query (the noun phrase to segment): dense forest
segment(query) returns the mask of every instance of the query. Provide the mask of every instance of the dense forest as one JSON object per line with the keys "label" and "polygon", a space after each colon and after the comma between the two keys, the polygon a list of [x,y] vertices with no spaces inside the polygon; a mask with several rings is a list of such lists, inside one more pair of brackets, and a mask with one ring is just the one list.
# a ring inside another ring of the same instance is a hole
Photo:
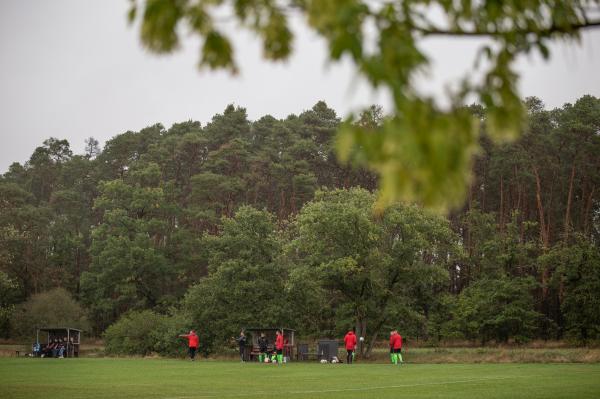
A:
{"label": "dense forest", "polygon": [[[87,138],[85,154],[74,155],[67,141],[49,137],[23,165],[14,162],[0,178],[0,334],[6,337],[28,336],[39,323],[80,325],[94,335],[103,335],[115,351],[173,353],[172,337],[185,328],[196,327],[207,353],[245,326],[282,325],[297,329],[303,337],[338,336],[351,325],[367,339],[361,351],[367,353],[393,326],[409,337],[430,340],[466,339],[481,342],[524,342],[531,339],[570,339],[585,343],[600,337],[600,99],[586,95],[575,102],[550,111],[536,98],[527,98],[528,128],[517,141],[495,145],[485,134],[485,110],[477,105],[469,108],[482,118],[481,150],[473,164],[474,176],[464,207],[444,217],[414,204],[398,204],[374,213],[378,177],[368,169],[339,165],[334,154],[335,134],[341,119],[323,101],[306,111],[280,120],[268,115],[250,122],[244,108],[231,105],[205,125],[194,121],[178,123],[167,129],[160,124],[114,136],[102,149],[94,138]],[[374,106],[355,122],[366,128],[382,123],[382,111]],[[138,333],[140,345],[123,348],[122,335]]]}

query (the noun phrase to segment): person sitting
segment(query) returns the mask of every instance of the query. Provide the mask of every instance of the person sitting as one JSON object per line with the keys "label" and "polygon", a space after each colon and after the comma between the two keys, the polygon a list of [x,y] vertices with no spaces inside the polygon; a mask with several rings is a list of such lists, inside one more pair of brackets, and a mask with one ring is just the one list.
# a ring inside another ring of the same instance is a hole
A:
{"label": "person sitting", "polygon": [[52,356],[53,353],[55,348],[57,345],[56,340],[50,340],[48,344],[42,349],[42,353],[41,357],[45,357]]}
{"label": "person sitting", "polygon": [[32,345],[32,356],[37,357],[41,355],[42,348],[40,343],[38,342],[37,342]]}
{"label": "person sitting", "polygon": [[277,363],[278,358],[277,357],[277,351],[273,348],[270,354],[271,363]]}
{"label": "person sitting", "polygon": [[64,354],[66,349],[66,336],[65,338],[59,339],[58,348],[57,352],[58,358],[64,358]]}
{"label": "person sitting", "polygon": [[55,338],[54,341],[54,346],[52,350],[52,356],[56,358],[58,355],[60,349],[61,343],[58,338]]}

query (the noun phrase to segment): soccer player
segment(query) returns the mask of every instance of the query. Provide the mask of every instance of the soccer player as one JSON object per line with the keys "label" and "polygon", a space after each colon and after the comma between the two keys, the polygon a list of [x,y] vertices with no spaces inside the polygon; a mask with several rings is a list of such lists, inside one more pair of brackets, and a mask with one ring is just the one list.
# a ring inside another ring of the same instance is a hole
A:
{"label": "soccer player", "polygon": [[259,355],[259,362],[263,363],[265,359],[268,348],[268,341],[266,337],[264,332],[261,332],[259,339],[258,337]]}
{"label": "soccer player", "polygon": [[190,330],[189,334],[182,334],[178,336],[180,337],[187,338],[188,340],[188,351],[191,361],[195,361],[195,355],[199,345],[199,339],[194,330]]}
{"label": "soccer player", "polygon": [[397,329],[392,332],[392,336],[390,339],[391,345],[393,348],[393,354],[392,356],[393,364],[397,365],[403,363],[402,354],[401,356],[402,344],[402,336],[398,333]]}
{"label": "soccer player", "polygon": [[238,342],[239,346],[239,352],[241,360],[242,363],[246,360],[244,358],[245,354],[245,347],[247,340],[247,339],[243,330],[240,332],[240,336],[235,340]]}
{"label": "soccer player", "polygon": [[394,363],[394,342],[395,338],[394,330],[393,330],[391,331],[390,332],[390,338],[389,342],[390,352],[389,350],[390,356],[390,360],[393,365]]}
{"label": "soccer player", "polygon": [[275,345],[275,347],[277,355],[277,362],[281,365],[283,361],[283,355],[284,341],[283,332],[279,330],[278,329],[276,333],[277,335]]}
{"label": "soccer player", "polygon": [[356,336],[353,330],[349,330],[347,334],[345,335],[344,339],[345,347],[347,351],[347,364],[352,364],[353,358],[353,354],[357,344],[357,341]]}

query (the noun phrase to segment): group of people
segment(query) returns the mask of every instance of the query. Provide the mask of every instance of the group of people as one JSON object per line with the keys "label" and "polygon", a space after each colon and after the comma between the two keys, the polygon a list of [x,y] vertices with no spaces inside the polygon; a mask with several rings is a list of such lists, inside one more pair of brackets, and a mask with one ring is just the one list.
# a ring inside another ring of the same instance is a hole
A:
{"label": "group of people", "polygon": [[[264,332],[259,335],[258,342],[258,346],[259,352],[258,359],[261,364],[268,361],[279,364],[283,364],[283,351],[285,343],[283,331],[277,329],[275,345],[272,350],[269,350],[269,342]],[[389,343],[390,349],[390,359],[393,364],[397,365],[403,363],[402,353],[402,337],[397,330],[390,331],[390,339]],[[354,331],[350,329],[344,338],[344,343],[347,354],[347,364],[352,364],[353,362],[358,341]],[[194,361],[199,345],[199,338],[193,329],[187,334],[182,334],[178,336],[188,340],[188,351],[191,361]],[[245,350],[247,343],[247,338],[243,330],[237,338],[235,338],[239,347],[239,353],[241,361],[245,362]]]}
{"label": "group of people", "polygon": [[[402,353],[402,337],[397,330],[392,330],[390,333],[390,339],[389,343],[390,351],[390,359],[393,364],[397,365],[403,363]],[[352,364],[354,359],[355,353],[357,346],[357,339],[355,334],[353,330],[351,330],[344,336],[344,342],[345,348],[347,352],[347,356],[346,360],[347,364]],[[362,336],[359,340],[363,341]]]}
{"label": "group of people", "polygon": [[[273,350],[270,351],[268,341],[264,333],[261,334],[258,340],[259,348],[259,361],[264,363],[267,358],[274,363],[283,364],[283,351],[285,343],[283,332],[277,329],[275,344]],[[199,337],[193,329],[187,334],[180,334],[179,337],[186,338],[188,341],[188,353],[191,361],[194,361],[199,345]],[[243,363],[245,360],[245,350],[247,342],[247,338],[243,330],[241,331],[239,337],[234,339],[238,342],[240,358]]]}
{"label": "group of people", "polygon": [[[41,344],[37,342],[33,344],[32,353],[34,356],[45,357],[64,358],[65,353],[68,347],[69,341],[66,336],[61,338],[55,338],[49,341],[49,343],[45,345],[41,345]],[[73,339],[71,336],[70,342],[72,345]]]}
{"label": "group of people", "polygon": [[[281,330],[277,330],[275,344],[272,350],[269,350],[269,345],[268,340],[264,332],[261,333],[258,339],[258,343],[259,351],[258,359],[260,363],[270,362],[280,364],[280,366],[283,362],[283,352],[285,344],[285,341],[283,333]],[[242,361],[244,360],[242,357]]]}
{"label": "group of people", "polygon": [[[283,364],[283,352],[285,344],[284,336],[282,330],[276,330],[276,338],[274,346],[270,350],[268,340],[264,332],[261,332],[258,340],[258,348],[259,350],[258,359],[260,363],[270,362],[279,364]],[[235,339],[239,346],[240,361],[245,362],[245,357],[247,338],[243,330],[242,330],[238,338]]]}

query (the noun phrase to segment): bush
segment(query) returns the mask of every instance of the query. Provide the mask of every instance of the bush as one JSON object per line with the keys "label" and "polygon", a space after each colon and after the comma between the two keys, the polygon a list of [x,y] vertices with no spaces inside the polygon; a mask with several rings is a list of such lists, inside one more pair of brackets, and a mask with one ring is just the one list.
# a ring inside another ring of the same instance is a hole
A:
{"label": "bush", "polygon": [[18,296],[18,284],[5,273],[0,270],[0,337],[6,338],[9,337],[10,331],[10,326]]}
{"label": "bush", "polygon": [[104,336],[107,353],[117,355],[147,355],[154,352],[164,356],[181,356],[185,354],[186,345],[176,336],[189,330],[183,318],[179,315],[167,316],[158,314],[149,310],[135,311],[127,313],[105,331]]}
{"label": "bush", "polygon": [[183,357],[187,352],[187,345],[184,339],[176,337],[180,334],[186,333],[191,329],[190,324],[182,315],[177,314],[170,316],[161,316],[161,323],[152,331],[151,335],[154,342],[154,351],[163,356],[172,356]]}
{"label": "bush", "polygon": [[30,340],[34,340],[37,327],[68,327],[77,328],[88,332],[90,328],[86,313],[82,307],[71,296],[67,291],[62,288],[57,288],[52,290],[38,294],[32,296],[24,303],[16,307],[11,323],[12,335],[19,338]]}
{"label": "bush", "polygon": [[476,282],[467,288],[460,294],[455,314],[455,324],[467,339],[480,339],[483,344],[491,340],[499,342],[508,342],[509,338],[519,342],[524,342],[534,337],[537,328],[542,315],[533,310],[533,299],[529,292],[535,288],[536,284],[531,278],[502,278],[498,279],[483,279]]}

